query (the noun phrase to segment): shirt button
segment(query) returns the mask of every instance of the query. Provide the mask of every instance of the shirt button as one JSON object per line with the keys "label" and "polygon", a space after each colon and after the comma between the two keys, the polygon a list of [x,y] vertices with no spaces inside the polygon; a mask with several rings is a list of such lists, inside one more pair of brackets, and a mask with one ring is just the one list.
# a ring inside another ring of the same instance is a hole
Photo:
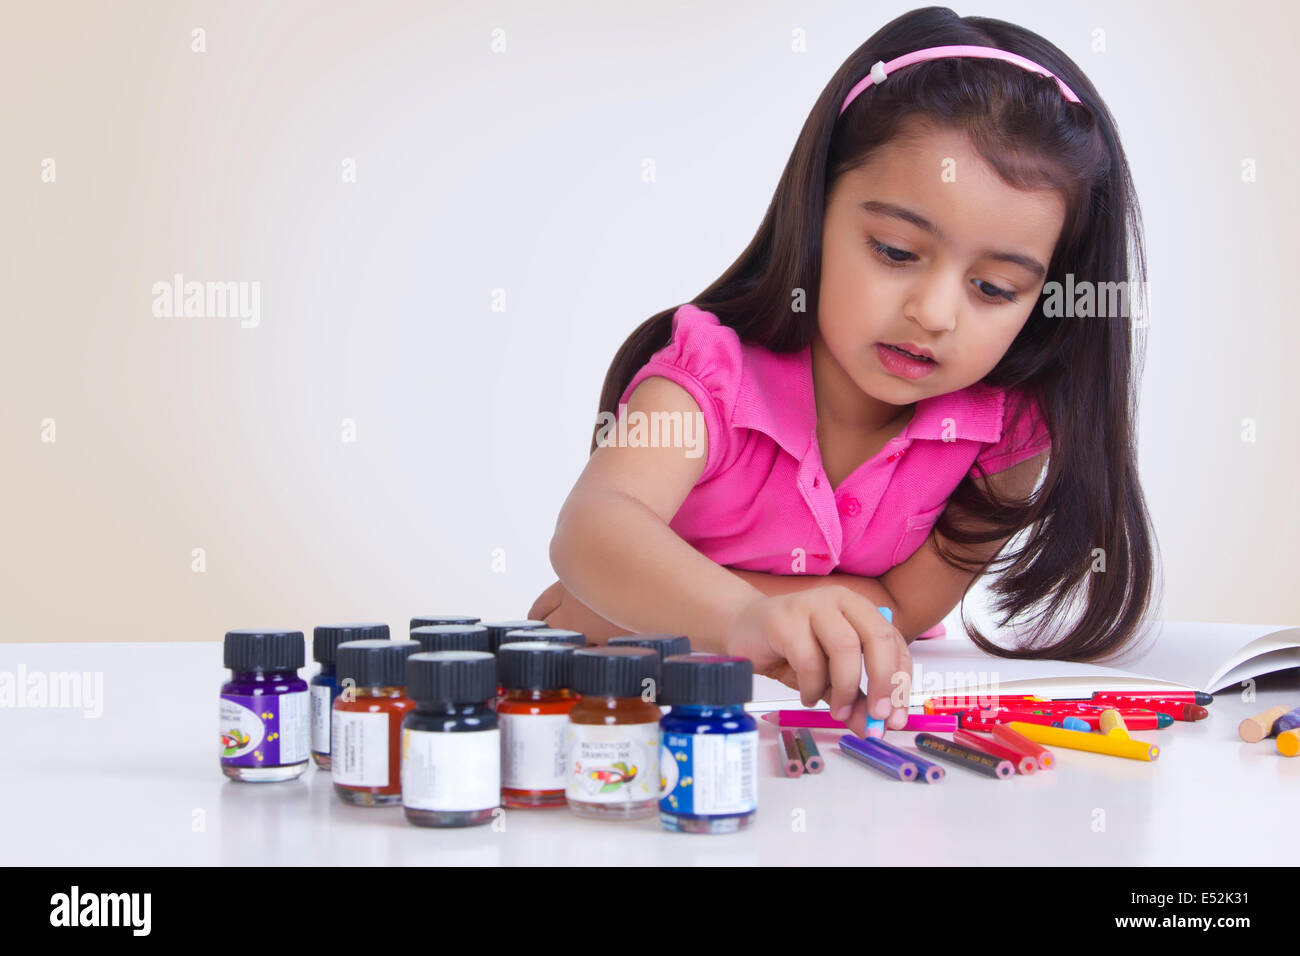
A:
{"label": "shirt button", "polygon": [[861,509],[860,502],[854,497],[850,495],[846,495],[841,498],[839,502],[839,509],[844,515],[852,517],[860,513]]}

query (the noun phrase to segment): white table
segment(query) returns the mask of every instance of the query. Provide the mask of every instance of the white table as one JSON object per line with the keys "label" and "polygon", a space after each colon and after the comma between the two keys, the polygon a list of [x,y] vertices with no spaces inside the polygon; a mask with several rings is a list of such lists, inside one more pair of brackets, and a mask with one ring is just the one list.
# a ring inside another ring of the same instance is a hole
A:
{"label": "white table", "polygon": [[[1051,864],[1161,865],[1292,864],[1300,855],[1300,834],[1288,822],[1300,782],[1300,758],[1280,758],[1272,741],[1247,746],[1235,733],[1240,718],[1277,704],[1300,705],[1300,682],[1295,671],[1263,679],[1255,703],[1242,703],[1236,690],[1219,694],[1208,720],[1133,736],[1161,743],[1161,758],[1151,763],[1057,749],[1058,769],[998,782],[952,766],[940,785],[895,782],[845,758],[827,732],[817,734],[827,765],[823,774],[789,779],[779,774],[777,731],[760,720],[760,806],[754,826],[742,834],[710,836],[666,832],[656,818],[632,822],[587,822],[562,809],[505,812],[503,828],[428,829],[408,825],[400,809],[345,806],[333,793],[330,775],[313,767],[298,781],[270,785],[228,782],[219,768],[216,743],[218,687],[226,679],[219,642],[202,643],[0,645],[0,671],[102,673],[102,716],[88,717],[80,709],[0,708],[0,818],[5,821],[1,858],[8,865],[370,865],[668,864],[713,865],[850,864],[1042,865]],[[891,732],[891,740],[910,747],[912,734]]]}

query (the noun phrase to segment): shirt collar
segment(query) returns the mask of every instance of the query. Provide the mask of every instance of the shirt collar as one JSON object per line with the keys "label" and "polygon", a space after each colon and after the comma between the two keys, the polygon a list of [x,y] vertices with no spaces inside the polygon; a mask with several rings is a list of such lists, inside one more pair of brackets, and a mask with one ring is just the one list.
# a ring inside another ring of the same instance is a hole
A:
{"label": "shirt collar", "polygon": [[[793,353],[777,353],[745,342],[741,376],[731,424],[760,430],[774,439],[786,451],[801,461],[808,453],[816,433],[816,410],[811,371],[811,345]],[[907,440],[968,440],[991,443],[1001,439],[1006,390],[977,382],[958,391],[919,400],[913,416],[898,437]]]}

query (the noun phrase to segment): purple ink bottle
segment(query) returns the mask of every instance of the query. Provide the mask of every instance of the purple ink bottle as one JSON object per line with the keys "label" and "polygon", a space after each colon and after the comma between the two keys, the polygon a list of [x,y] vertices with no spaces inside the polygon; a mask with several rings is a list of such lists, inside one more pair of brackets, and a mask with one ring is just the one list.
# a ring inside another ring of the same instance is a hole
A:
{"label": "purple ink bottle", "polygon": [[303,632],[295,630],[249,629],[227,631],[224,641],[224,666],[232,670],[232,679],[221,686],[219,706],[220,760],[223,772],[233,780],[249,782],[277,782],[298,778],[309,766],[310,734],[310,704],[308,684],[297,672],[305,663],[305,642]]}

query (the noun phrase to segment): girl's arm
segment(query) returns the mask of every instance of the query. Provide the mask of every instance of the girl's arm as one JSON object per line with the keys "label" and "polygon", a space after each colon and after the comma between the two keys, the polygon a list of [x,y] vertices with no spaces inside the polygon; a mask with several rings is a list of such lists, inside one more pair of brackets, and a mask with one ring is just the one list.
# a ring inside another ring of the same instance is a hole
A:
{"label": "girl's arm", "polygon": [[[551,562],[566,590],[589,609],[623,632],[668,632],[688,634],[700,650],[721,651],[729,624],[747,604],[764,597],[761,591],[697,551],[668,526],[671,520],[704,471],[708,456],[707,435],[697,458],[688,457],[683,448],[606,446],[595,449],[559,514],[550,547]],[[699,414],[699,405],[680,385],[653,375],[639,385],[628,398],[626,412]]]}
{"label": "girl's arm", "polygon": [[[905,707],[894,704],[895,695],[905,700],[913,669],[903,635],[878,611],[878,604],[851,589],[819,580],[793,593],[765,596],[760,589],[702,554],[670,528],[670,522],[706,468],[708,450],[692,459],[681,448],[601,446],[594,451],[559,514],[549,556],[564,588],[591,612],[623,631],[641,633],[667,632],[687,634],[699,649],[742,655],[754,661],[755,670],[797,687],[806,706],[826,697],[835,716],[862,734],[868,713],[896,728],[906,721]],[[626,413],[699,415],[698,403],[683,387],[663,377],[650,376],[638,385],[627,399]],[[864,663],[869,679],[864,697],[858,684]]]}

